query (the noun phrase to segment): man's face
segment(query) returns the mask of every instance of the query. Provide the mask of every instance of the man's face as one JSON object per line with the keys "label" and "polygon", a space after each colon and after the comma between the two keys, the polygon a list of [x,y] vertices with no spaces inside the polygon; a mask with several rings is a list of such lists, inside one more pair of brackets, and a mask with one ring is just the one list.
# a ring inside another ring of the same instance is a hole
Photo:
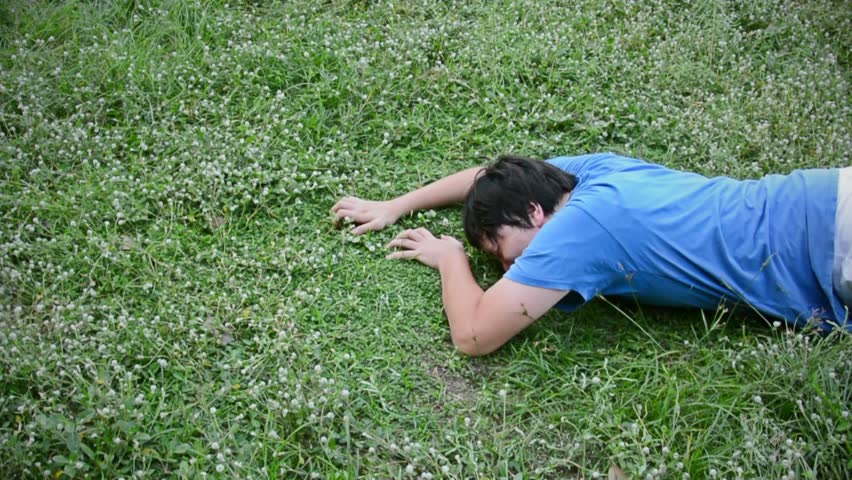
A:
{"label": "man's face", "polygon": [[514,226],[507,226],[503,225],[497,231],[497,238],[496,242],[492,242],[488,239],[483,239],[482,244],[483,250],[490,254],[495,256],[506,271],[522,253],[529,244],[540,229],[540,227],[523,228]]}
{"label": "man's face", "polygon": [[[495,243],[485,237],[482,242],[483,250],[497,257],[506,271],[524,251],[545,223],[550,220],[550,215],[545,215],[540,205],[534,203],[529,206],[529,220],[532,227],[522,227],[503,225],[497,229]],[[567,201],[567,194],[562,202]]]}

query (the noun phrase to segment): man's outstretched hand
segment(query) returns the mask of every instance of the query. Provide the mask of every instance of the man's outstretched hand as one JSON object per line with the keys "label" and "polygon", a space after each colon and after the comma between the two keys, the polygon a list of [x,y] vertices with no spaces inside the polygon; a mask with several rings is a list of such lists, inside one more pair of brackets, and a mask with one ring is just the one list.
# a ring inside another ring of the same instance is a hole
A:
{"label": "man's outstretched hand", "polygon": [[376,231],[381,230],[397,221],[404,212],[400,212],[392,201],[372,201],[350,196],[344,198],[339,201],[331,208],[335,216],[335,222],[339,222],[347,218],[353,220],[357,226],[351,230],[354,235],[360,235],[369,231]]}
{"label": "man's outstretched hand", "polygon": [[425,228],[418,228],[405,231],[399,234],[395,239],[388,243],[387,247],[401,249],[387,255],[387,259],[415,259],[428,266],[437,269],[446,260],[458,255],[465,256],[463,244],[451,236],[442,235],[438,238]]}

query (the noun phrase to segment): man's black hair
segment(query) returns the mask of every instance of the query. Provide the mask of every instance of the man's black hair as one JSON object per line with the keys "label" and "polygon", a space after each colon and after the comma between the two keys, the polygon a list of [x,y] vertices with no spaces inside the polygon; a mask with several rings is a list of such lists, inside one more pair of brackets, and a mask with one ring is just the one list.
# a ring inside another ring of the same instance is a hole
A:
{"label": "man's black hair", "polygon": [[577,183],[576,177],[544,161],[513,155],[500,155],[493,164],[487,167],[478,174],[466,198],[462,213],[462,221],[466,237],[472,246],[481,248],[483,240],[487,239],[493,243],[497,241],[497,230],[502,226],[513,226],[523,228],[531,228],[530,207],[533,202],[540,205],[545,215],[552,214],[563,196],[574,189]]}

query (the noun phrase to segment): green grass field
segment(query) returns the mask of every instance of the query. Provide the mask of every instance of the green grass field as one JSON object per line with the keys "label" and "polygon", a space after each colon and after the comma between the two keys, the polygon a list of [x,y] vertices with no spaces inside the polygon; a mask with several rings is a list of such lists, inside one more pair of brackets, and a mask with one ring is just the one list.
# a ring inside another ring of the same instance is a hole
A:
{"label": "green grass field", "polygon": [[[0,9],[0,478],[483,478],[599,478],[615,463],[631,478],[848,478],[851,469],[852,340],[791,331],[746,312],[656,309],[598,299],[575,314],[550,313],[493,356],[471,359],[454,351],[442,309],[437,273],[416,263],[386,261],[384,245],[402,229],[420,225],[461,238],[459,209],[421,212],[382,232],[359,237],[331,225],[329,208],[344,194],[384,200],[507,151],[541,158],[609,150],[704,174],[752,178],[802,167],[849,166],[852,143],[851,77],[852,7],[848,1],[740,0],[617,0],[460,2],[132,0],[50,1],[8,0]],[[484,286],[497,280],[501,268],[483,254],[471,251],[473,269]]]}

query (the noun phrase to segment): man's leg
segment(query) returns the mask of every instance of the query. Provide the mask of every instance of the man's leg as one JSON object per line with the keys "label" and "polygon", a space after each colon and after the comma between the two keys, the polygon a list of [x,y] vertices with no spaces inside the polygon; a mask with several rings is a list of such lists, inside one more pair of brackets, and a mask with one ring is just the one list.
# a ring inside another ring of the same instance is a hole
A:
{"label": "man's leg", "polygon": [[852,310],[852,167],[840,169],[838,184],[838,199],[835,228],[835,238],[833,280],[834,288],[843,303]]}

